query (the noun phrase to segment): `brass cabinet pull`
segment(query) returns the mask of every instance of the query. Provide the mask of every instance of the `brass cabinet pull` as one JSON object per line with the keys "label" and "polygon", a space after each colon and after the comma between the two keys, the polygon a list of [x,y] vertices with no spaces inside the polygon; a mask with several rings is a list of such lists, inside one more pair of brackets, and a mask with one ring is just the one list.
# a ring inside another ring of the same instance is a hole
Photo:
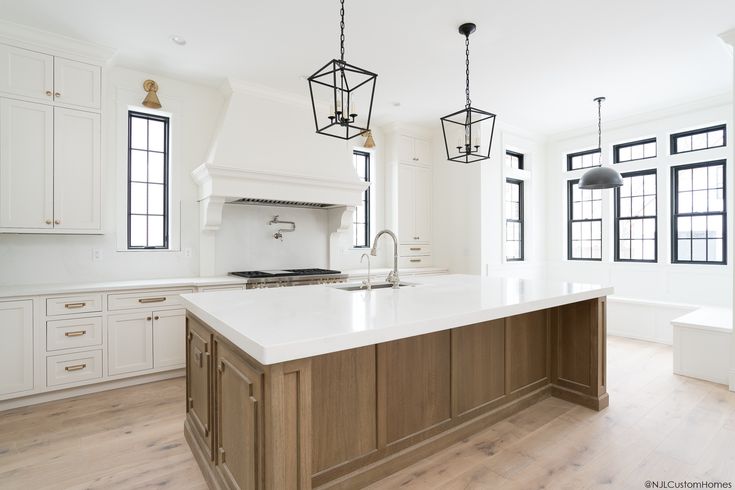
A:
{"label": "brass cabinet pull", "polygon": [[86,330],[78,330],[80,331],[75,331],[65,332],[64,336],[65,335],[67,337],[75,337],[82,336],[86,334]]}
{"label": "brass cabinet pull", "polygon": [[420,237],[418,236],[414,236],[413,239],[416,240],[420,239]]}
{"label": "brass cabinet pull", "polygon": [[151,321],[152,319],[149,315],[147,318],[146,316],[146,321]]}
{"label": "brass cabinet pull", "polygon": [[46,90],[45,93],[48,96],[52,96],[53,94],[54,93],[50,90]]}
{"label": "brass cabinet pull", "polygon": [[76,303],[68,303],[63,306],[67,309],[75,309],[82,308],[86,306],[86,303],[84,302],[80,302]]}
{"label": "brass cabinet pull", "polygon": [[421,259],[410,259],[410,262],[421,262]]}
{"label": "brass cabinet pull", "polygon": [[56,97],[60,97],[61,96],[60,92],[55,92],[54,96]]}
{"label": "brass cabinet pull", "polygon": [[48,220],[45,220],[45,222],[48,226],[49,225],[53,224],[53,221],[50,219],[46,219]]}
{"label": "brass cabinet pull", "polygon": [[58,225],[61,224],[61,220],[60,219],[56,219],[55,221],[54,219],[54,224]]}
{"label": "brass cabinet pull", "polygon": [[410,250],[413,251],[420,251],[421,249],[421,247],[411,247]]}
{"label": "brass cabinet pull", "polygon": [[138,299],[138,302],[142,304],[151,303],[157,303],[166,301],[166,297],[156,297],[154,298],[144,298]]}
{"label": "brass cabinet pull", "polygon": [[158,316],[154,316],[154,320],[158,320],[161,318]]}
{"label": "brass cabinet pull", "polygon": [[70,366],[66,366],[65,369],[68,372],[77,371],[82,370],[86,368],[86,364],[84,363],[80,364]]}

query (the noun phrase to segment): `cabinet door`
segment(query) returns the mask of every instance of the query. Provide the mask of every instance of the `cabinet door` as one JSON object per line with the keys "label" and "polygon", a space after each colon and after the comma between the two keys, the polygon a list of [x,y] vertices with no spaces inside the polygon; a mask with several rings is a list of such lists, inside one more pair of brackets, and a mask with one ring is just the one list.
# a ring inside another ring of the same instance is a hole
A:
{"label": "cabinet door", "polygon": [[27,391],[33,389],[33,333],[32,300],[0,302],[0,334],[2,338],[0,345],[0,396]]}
{"label": "cabinet door", "polygon": [[0,44],[0,92],[12,94],[50,102],[53,98],[53,56],[10,46]]}
{"label": "cabinet door", "polygon": [[414,144],[414,155],[416,159],[416,163],[426,165],[430,163],[430,145],[429,141],[417,138],[413,140]]}
{"label": "cabinet door", "polygon": [[54,100],[59,103],[94,109],[100,109],[101,91],[101,67],[57,57],[54,60]]}
{"label": "cabinet door", "polygon": [[407,165],[399,165],[398,176],[398,225],[399,239],[401,243],[410,243],[415,241],[415,167]]}
{"label": "cabinet door", "polygon": [[93,113],[56,107],[54,111],[54,216],[55,228],[67,230],[100,230],[101,197],[100,116]]}
{"label": "cabinet door", "polygon": [[262,489],[263,454],[262,397],[262,374],[251,367],[235,352],[222,343],[216,343],[216,370],[215,374],[216,406],[216,470],[228,489]]}
{"label": "cabinet door", "polygon": [[414,139],[408,136],[400,135],[398,138],[398,159],[400,162],[413,163],[415,162],[414,145]]}
{"label": "cabinet door", "polygon": [[0,228],[52,229],[53,224],[53,108],[46,105],[9,99],[0,98]]}
{"label": "cabinet door", "polygon": [[152,331],[153,323],[151,313],[142,312],[122,315],[112,315],[108,317],[108,375],[114,375],[145,370],[153,368],[153,340]]}
{"label": "cabinet door", "polygon": [[188,332],[186,339],[188,361],[186,370],[187,382],[187,413],[193,429],[199,436],[201,440],[201,445],[208,456],[212,459],[211,406],[212,397],[211,382],[211,336],[207,330],[194,319],[189,318],[187,322]]}
{"label": "cabinet door", "polygon": [[421,243],[431,242],[431,221],[432,171],[426,168],[416,167],[414,171],[415,178],[414,183],[415,188],[414,192],[415,198],[415,235],[414,242]]}
{"label": "cabinet door", "polygon": [[154,368],[176,368],[184,366],[186,358],[185,342],[186,330],[186,310],[153,311],[153,334]]}

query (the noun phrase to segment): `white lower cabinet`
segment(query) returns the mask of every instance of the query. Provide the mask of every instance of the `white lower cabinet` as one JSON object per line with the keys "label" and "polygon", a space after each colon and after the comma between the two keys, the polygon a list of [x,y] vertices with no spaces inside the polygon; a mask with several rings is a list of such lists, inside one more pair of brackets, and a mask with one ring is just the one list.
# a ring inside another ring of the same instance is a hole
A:
{"label": "white lower cabinet", "polygon": [[29,391],[34,388],[33,375],[34,356],[33,331],[33,301],[29,300],[7,301],[0,302],[0,362],[0,396]]}
{"label": "white lower cabinet", "polygon": [[186,310],[180,309],[178,310],[173,310],[154,312],[153,317],[153,338],[154,360],[154,368],[159,369],[159,368],[182,367],[185,365],[186,347]]}
{"label": "white lower cabinet", "polygon": [[46,364],[47,375],[47,386],[51,387],[56,386],[87,381],[102,378],[102,350],[93,350],[46,357],[47,365]]}
{"label": "white lower cabinet", "polygon": [[108,316],[108,375],[115,375],[151,369],[153,368],[153,322],[152,313],[150,311]]}

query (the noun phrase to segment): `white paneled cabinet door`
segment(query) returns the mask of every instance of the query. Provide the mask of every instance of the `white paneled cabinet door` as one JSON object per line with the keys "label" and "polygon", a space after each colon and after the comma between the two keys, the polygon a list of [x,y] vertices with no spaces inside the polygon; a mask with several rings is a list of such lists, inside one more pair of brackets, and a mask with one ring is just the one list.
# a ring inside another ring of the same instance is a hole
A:
{"label": "white paneled cabinet door", "polygon": [[399,164],[398,177],[398,217],[399,241],[402,243],[410,243],[415,241],[415,184],[414,171],[415,167],[412,166]]}
{"label": "white paneled cabinet door", "polygon": [[415,212],[415,230],[414,241],[417,243],[427,243],[431,241],[431,203],[432,181],[432,173],[430,169],[419,167],[414,168],[415,179],[414,180],[414,189],[415,202],[414,206]]}
{"label": "white paneled cabinet door", "polygon": [[100,141],[100,115],[93,113],[56,107],[54,111],[54,225],[55,229],[74,230],[99,230],[101,226],[100,214],[101,210],[101,164]]}
{"label": "white paneled cabinet door", "polygon": [[416,163],[425,165],[430,163],[430,143],[426,140],[416,138],[413,140],[414,144],[414,155],[416,159]]}
{"label": "white paneled cabinet door", "polygon": [[53,56],[6,45],[0,44],[0,92],[51,102],[53,98],[54,83],[53,62]]}
{"label": "white paneled cabinet door", "polygon": [[398,138],[398,158],[400,162],[411,163],[415,161],[414,148],[414,140],[411,136],[401,135]]}
{"label": "white paneled cabinet door", "polygon": [[32,300],[0,302],[0,333],[2,340],[0,344],[0,396],[32,390],[33,386],[33,335]]}
{"label": "white paneled cabinet door", "polygon": [[108,375],[115,375],[145,370],[153,368],[153,337],[152,333],[153,319],[150,312],[115,315],[108,316]]}
{"label": "white paneled cabinet door", "polygon": [[154,368],[184,367],[185,363],[186,347],[186,314],[185,310],[153,311],[153,337],[154,359]]}
{"label": "white paneled cabinet door", "polygon": [[54,168],[53,155],[54,138],[53,129],[53,107],[41,104],[21,101],[12,99],[0,98],[0,228],[36,229],[53,228],[53,172]]}
{"label": "white paneled cabinet door", "polygon": [[54,60],[54,101],[61,104],[65,104],[94,109],[100,109],[101,91],[101,67],[57,57]]}

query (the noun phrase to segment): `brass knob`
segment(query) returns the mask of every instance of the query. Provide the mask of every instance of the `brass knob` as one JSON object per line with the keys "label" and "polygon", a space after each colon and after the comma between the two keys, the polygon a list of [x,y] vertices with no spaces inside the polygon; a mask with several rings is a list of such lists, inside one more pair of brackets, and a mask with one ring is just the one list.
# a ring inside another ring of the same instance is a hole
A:
{"label": "brass knob", "polygon": [[154,316],[154,320],[159,320],[159,316]]}
{"label": "brass knob", "polygon": [[58,92],[55,92],[54,96],[56,97],[60,97],[62,95]]}
{"label": "brass knob", "polygon": [[45,91],[45,94],[48,96],[52,96],[53,94],[53,92],[49,90]]}
{"label": "brass knob", "polygon": [[50,219],[48,219],[44,222],[48,225],[50,225],[54,222]]}
{"label": "brass knob", "polygon": [[58,225],[61,224],[61,220],[57,219],[55,221],[54,219],[54,224]]}
{"label": "brass knob", "polygon": [[150,317],[146,317],[146,321],[151,321],[152,318],[149,316]]}

